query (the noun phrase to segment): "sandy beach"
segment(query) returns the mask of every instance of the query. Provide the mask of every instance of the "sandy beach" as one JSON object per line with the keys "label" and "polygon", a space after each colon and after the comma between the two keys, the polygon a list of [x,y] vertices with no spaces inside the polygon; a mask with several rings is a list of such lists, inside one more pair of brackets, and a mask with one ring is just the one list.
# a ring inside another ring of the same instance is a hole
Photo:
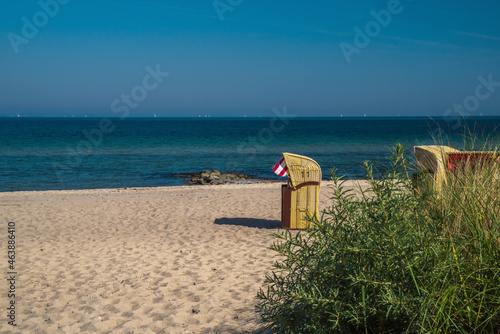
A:
{"label": "sandy beach", "polygon": [[[281,225],[280,220],[281,208],[280,183],[262,183],[262,184],[60,191],[0,193],[2,261],[0,267],[4,276],[9,271],[6,251],[8,222],[14,222],[16,242],[15,282],[16,328],[7,323],[8,285],[4,278],[2,285],[0,333],[249,333],[259,328],[259,317],[255,312],[256,294],[277,257],[268,247],[275,239],[272,235]],[[322,182],[320,208],[330,205],[331,189],[328,182]]]}

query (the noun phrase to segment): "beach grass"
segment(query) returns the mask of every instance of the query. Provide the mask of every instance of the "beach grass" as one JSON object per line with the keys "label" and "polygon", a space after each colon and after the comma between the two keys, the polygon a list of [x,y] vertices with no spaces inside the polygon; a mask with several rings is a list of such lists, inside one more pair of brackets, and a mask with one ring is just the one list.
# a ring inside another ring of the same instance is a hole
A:
{"label": "beach grass", "polygon": [[[415,191],[415,183],[411,175],[418,170],[409,160],[403,146],[398,144],[392,151],[389,168],[378,169],[368,161],[363,164],[371,187],[357,192],[344,187],[345,179],[332,172],[332,206],[324,211],[320,219],[313,219],[312,228],[295,234],[287,231],[275,235],[277,239],[270,247],[285,259],[277,262],[273,274],[266,276],[266,284],[258,293],[258,309],[265,327],[286,333],[500,333],[500,183],[499,164],[495,161],[478,161],[473,165],[467,161],[456,173],[447,173],[448,180],[440,192],[436,191],[430,178],[419,178],[419,191]],[[489,140],[482,143],[481,150],[497,149]],[[477,149],[478,141],[470,142],[471,146]]]}

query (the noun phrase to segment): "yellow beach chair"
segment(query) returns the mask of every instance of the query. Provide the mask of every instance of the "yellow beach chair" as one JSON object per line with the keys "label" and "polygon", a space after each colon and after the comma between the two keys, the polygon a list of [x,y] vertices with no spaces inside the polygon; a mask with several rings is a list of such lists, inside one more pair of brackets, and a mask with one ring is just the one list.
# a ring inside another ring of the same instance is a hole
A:
{"label": "yellow beach chair", "polygon": [[415,146],[414,151],[418,167],[421,172],[425,172],[430,174],[434,181],[434,188],[437,192],[441,190],[443,183],[446,183],[447,178],[446,177],[448,154],[451,153],[459,153],[459,150],[447,146],[437,145],[429,145],[427,146]]}
{"label": "yellow beach chair", "polygon": [[289,178],[288,182],[282,186],[282,227],[292,229],[305,229],[311,223],[306,220],[307,214],[318,217],[319,211],[318,211],[320,183],[322,178],[321,169],[318,163],[312,159],[304,156],[288,153],[282,153],[288,169],[287,174]]}
{"label": "yellow beach chair", "polygon": [[447,184],[447,177],[446,173],[460,173],[461,169],[467,166],[473,170],[489,164],[497,163],[497,167],[496,171],[498,171],[498,159],[499,153],[496,151],[460,151],[450,147],[438,145],[433,145],[429,146],[414,146],[415,155],[420,172],[427,172],[432,176],[434,183],[434,189],[438,192],[442,190],[443,184]]}

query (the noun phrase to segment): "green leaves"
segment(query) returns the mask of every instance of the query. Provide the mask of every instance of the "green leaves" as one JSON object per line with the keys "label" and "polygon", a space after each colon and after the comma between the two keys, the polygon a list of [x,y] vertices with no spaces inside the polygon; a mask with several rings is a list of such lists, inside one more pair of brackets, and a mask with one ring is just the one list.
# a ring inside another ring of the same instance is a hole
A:
{"label": "green leaves", "polygon": [[[390,158],[391,168],[378,170],[368,162],[363,163],[371,188],[355,191],[345,186],[345,181],[332,170],[332,206],[323,212],[321,219],[315,222],[309,230],[293,234],[287,230],[278,235],[271,248],[284,258],[277,262],[273,274],[266,277],[266,285],[258,292],[259,304],[257,308],[265,324],[281,333],[422,333],[437,332],[462,333],[498,332],[500,328],[500,250],[499,203],[490,198],[488,205],[468,205],[456,199],[467,195],[467,190],[450,188],[452,201],[444,201],[442,196],[429,192],[414,192],[411,170],[402,145],[396,145]],[[491,186],[500,187],[499,180],[482,190],[489,194],[493,192],[496,201],[500,198]]]}

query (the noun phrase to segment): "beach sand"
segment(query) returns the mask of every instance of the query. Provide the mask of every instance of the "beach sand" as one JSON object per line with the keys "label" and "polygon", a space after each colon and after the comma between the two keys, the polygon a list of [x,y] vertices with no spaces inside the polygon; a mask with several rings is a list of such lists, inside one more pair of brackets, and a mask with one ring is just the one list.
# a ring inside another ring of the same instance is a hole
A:
{"label": "beach sand", "polygon": [[[259,317],[255,310],[256,294],[278,258],[268,247],[275,239],[272,235],[281,225],[281,183],[262,184],[62,191],[0,193],[0,242],[3,255],[0,267],[4,276],[9,271],[6,252],[8,222],[14,222],[16,241],[15,284],[16,328],[7,323],[8,292],[9,286],[4,278],[1,286],[0,309],[0,333],[248,333],[259,328]],[[320,209],[331,204],[329,182],[323,182],[321,190]]]}

